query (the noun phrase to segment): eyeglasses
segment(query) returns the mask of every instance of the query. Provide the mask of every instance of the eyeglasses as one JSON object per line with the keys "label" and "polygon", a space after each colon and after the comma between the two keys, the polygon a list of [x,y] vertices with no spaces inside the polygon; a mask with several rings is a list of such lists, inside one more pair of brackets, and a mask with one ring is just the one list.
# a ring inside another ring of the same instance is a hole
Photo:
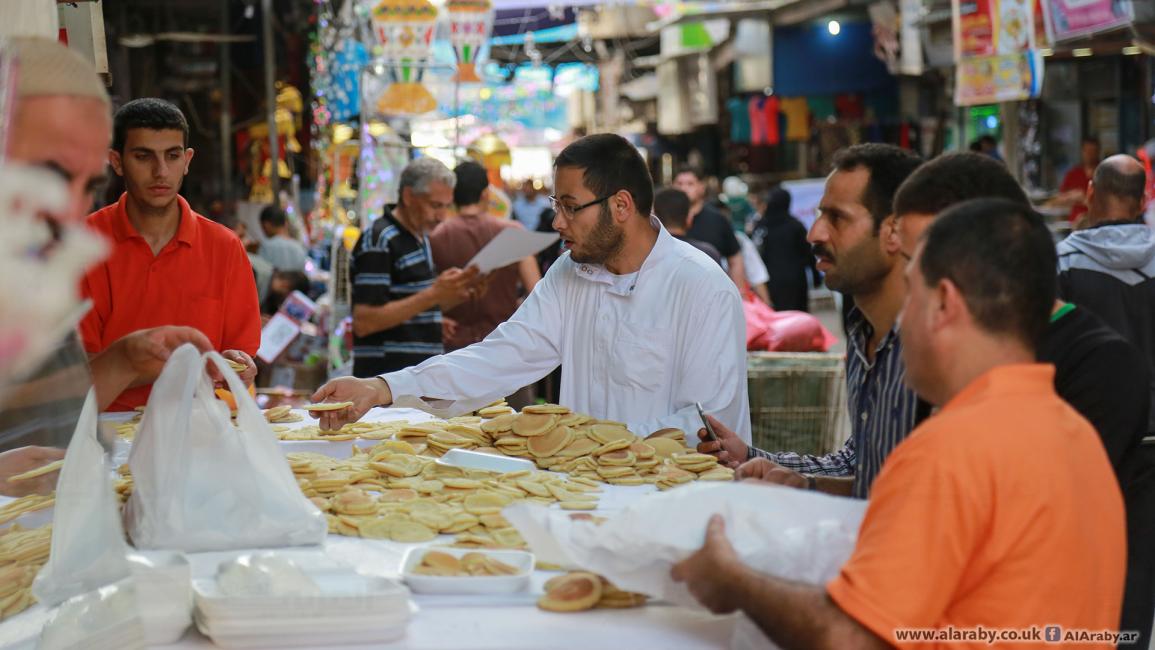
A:
{"label": "eyeglasses", "polygon": [[605,202],[614,196],[617,192],[594,200],[578,206],[569,206],[563,203],[556,197],[551,195],[549,198],[552,209],[558,214],[567,219],[572,219],[579,212],[595,205]]}

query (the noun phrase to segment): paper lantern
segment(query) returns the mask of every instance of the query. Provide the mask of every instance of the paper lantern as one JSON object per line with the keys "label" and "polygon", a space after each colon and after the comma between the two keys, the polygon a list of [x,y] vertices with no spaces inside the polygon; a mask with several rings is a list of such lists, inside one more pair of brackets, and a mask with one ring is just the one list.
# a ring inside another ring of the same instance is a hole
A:
{"label": "paper lantern", "polygon": [[494,134],[488,133],[475,140],[467,149],[467,154],[489,170],[499,169],[503,165],[508,165],[512,163],[511,153],[509,147],[501,138]]}
{"label": "paper lantern", "polygon": [[488,39],[492,21],[492,6],[490,0],[450,0],[445,4],[450,20],[450,41],[453,47],[457,62],[457,71],[456,80],[463,83],[474,83],[482,81],[477,73],[476,66],[481,48]]}
{"label": "paper lantern", "polygon": [[424,113],[436,108],[436,100],[421,82],[424,75],[424,68],[429,59],[437,16],[437,8],[428,0],[381,0],[372,8],[371,19],[373,30],[382,46],[387,71],[391,82],[378,100],[378,109],[384,114],[407,115]]}

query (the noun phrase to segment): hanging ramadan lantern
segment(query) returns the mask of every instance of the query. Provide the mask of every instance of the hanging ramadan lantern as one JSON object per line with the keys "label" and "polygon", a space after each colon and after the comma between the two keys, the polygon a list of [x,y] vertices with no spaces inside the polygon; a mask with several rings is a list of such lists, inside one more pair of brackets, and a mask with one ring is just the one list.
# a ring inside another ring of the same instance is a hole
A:
{"label": "hanging ramadan lantern", "polygon": [[437,18],[437,8],[428,0],[381,0],[372,8],[371,17],[373,29],[383,47],[384,61],[390,83],[378,100],[377,106],[382,113],[393,115],[408,115],[424,113],[436,108],[436,100],[422,83],[424,68],[430,56],[432,39]]}
{"label": "hanging ramadan lantern", "polygon": [[450,20],[450,40],[456,56],[457,64],[456,80],[462,83],[474,83],[482,81],[477,73],[476,66],[482,46],[488,39],[493,17],[490,0],[450,0],[445,4]]}

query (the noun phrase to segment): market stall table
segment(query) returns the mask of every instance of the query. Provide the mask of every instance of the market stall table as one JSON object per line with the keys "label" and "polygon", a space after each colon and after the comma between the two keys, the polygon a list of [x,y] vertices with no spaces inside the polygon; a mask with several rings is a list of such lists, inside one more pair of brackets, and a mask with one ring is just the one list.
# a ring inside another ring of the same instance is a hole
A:
{"label": "market stall table", "polygon": [[[577,613],[550,613],[535,607],[545,581],[558,572],[534,571],[529,591],[517,594],[474,596],[412,596],[419,609],[409,624],[405,638],[397,642],[370,646],[375,648],[454,649],[574,648],[584,650],[600,647],[716,648],[728,646],[734,619],[652,601],[644,607],[628,609],[598,609]],[[451,543],[453,536],[445,535],[424,545],[329,535],[323,548],[326,555],[365,574],[399,579],[401,561],[409,548]],[[49,613],[42,607],[36,606],[0,624],[0,649],[31,647]],[[353,444],[369,448],[380,441],[359,439],[351,441],[280,441],[285,453],[308,451],[339,457],[350,456]],[[654,486],[604,486],[597,512],[609,514],[655,492]],[[251,551],[238,551],[187,554],[194,579],[212,577],[222,561]],[[375,408],[362,419],[370,423],[404,420],[414,423],[434,419],[426,413],[410,409]],[[158,647],[187,649],[216,647],[194,627],[177,644]],[[305,412],[292,411],[305,417],[298,422],[279,425],[293,430],[316,424]],[[120,443],[114,455],[116,463],[126,462],[130,444]],[[128,421],[134,414],[113,413],[101,418],[112,423]],[[310,553],[309,549],[288,549],[288,553]],[[371,647],[340,645],[333,648]]]}

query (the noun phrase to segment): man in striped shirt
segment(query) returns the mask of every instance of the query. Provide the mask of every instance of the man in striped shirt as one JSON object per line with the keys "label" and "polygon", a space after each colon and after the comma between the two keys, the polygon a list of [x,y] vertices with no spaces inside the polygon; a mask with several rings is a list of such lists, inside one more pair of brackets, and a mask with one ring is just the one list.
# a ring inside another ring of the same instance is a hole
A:
{"label": "man in striped shirt", "polygon": [[829,288],[853,297],[856,305],[848,316],[847,391],[852,433],[842,448],[825,456],[805,455],[787,451],[772,453],[748,446],[719,422],[712,423],[723,442],[701,442],[699,452],[716,454],[722,462],[735,467],[741,464],[743,476],[865,499],[887,456],[931,411],[906,384],[897,319],[905,294],[903,275],[905,265],[891,205],[897,188],[921,162],[916,156],[892,145],[864,144],[848,148],[837,155],[819,207],[819,215],[808,236]]}
{"label": "man in striped shirt", "polygon": [[389,209],[360,237],[353,250],[350,266],[353,287],[354,377],[369,377],[406,368],[443,353],[441,312],[466,300],[481,282],[476,268],[450,268],[436,276],[427,234],[446,217],[456,179],[452,171],[433,158],[421,158],[409,164],[401,173],[398,205]]}

